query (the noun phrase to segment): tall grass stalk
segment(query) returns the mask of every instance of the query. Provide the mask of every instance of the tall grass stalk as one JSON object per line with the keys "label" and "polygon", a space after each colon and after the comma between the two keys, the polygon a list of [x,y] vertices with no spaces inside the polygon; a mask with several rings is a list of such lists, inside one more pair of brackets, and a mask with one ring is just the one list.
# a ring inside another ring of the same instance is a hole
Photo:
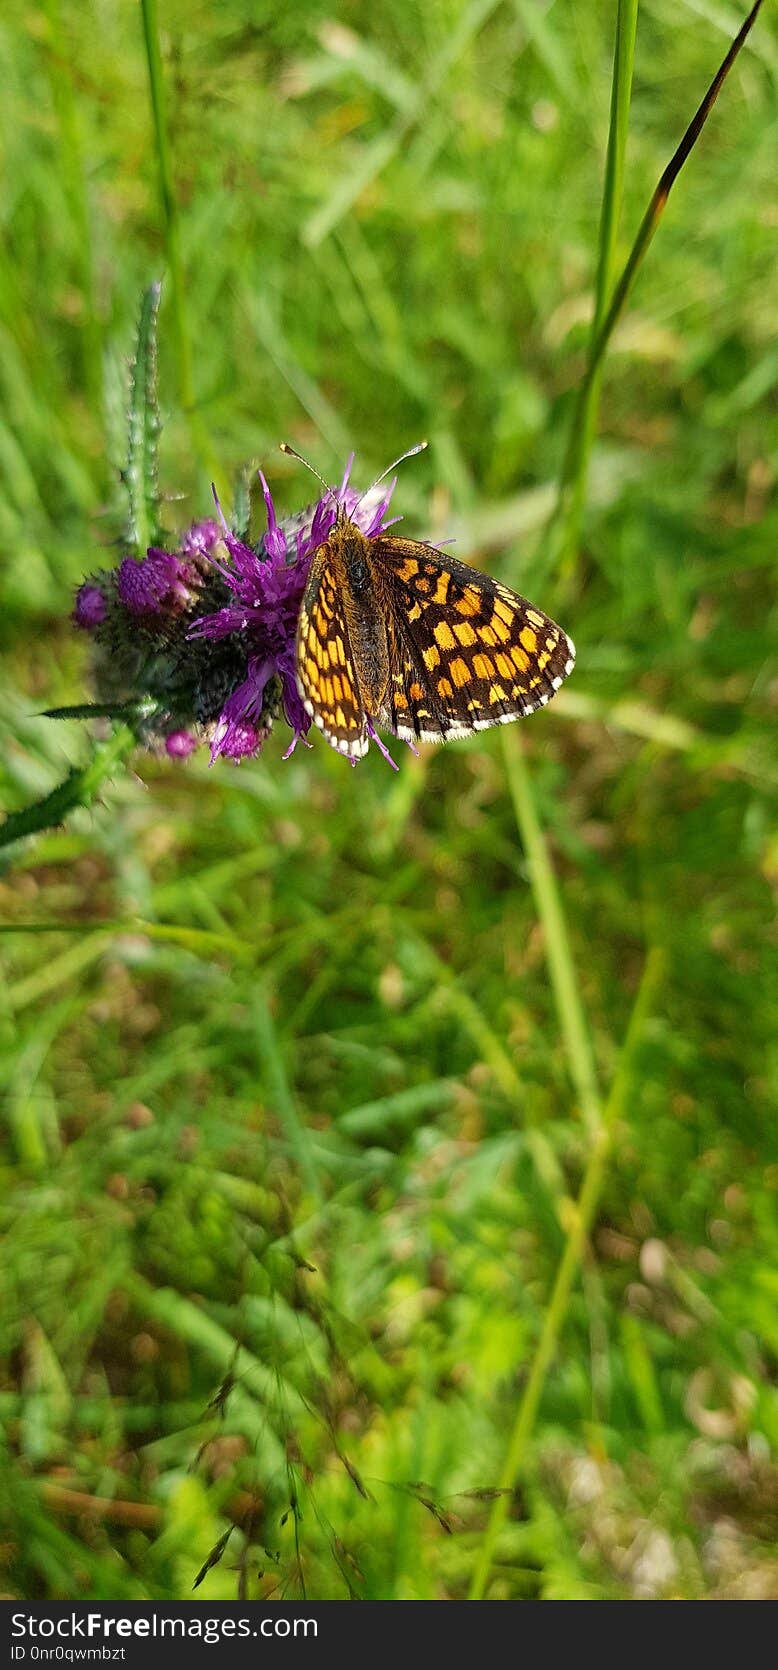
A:
{"label": "tall grass stalk", "polygon": [[85,180],[79,114],[73,86],[73,75],[67,30],[63,29],[60,0],[46,0],[45,11],[48,23],[51,67],[49,80],[59,129],[59,163],[62,182],[72,218],[75,237],[75,254],[83,312],[80,334],[83,373],[86,393],[99,409],[102,392],[102,354],[100,326],[97,307],[91,218]]}
{"label": "tall grass stalk", "polygon": [[[503,1491],[512,1491],[525,1457],[549,1369],[566,1316],[572,1288],[599,1199],[614,1127],[625,1106],[635,1053],[662,973],[663,957],[657,950],[649,954],[617,1074],[603,1110],[597,1083],[596,1068],[561,898],[540,820],[520,737],[502,738],[507,776],[545,942],[545,952],[570,1073],[592,1143],[574,1219],[566,1241],[538,1343],[520,1401],[499,1483]],[[612,86],[610,127],[600,231],[595,312],[586,373],[578,396],[560,484],[560,499],[571,488],[571,498],[562,550],[562,573],[574,560],[587,486],[589,457],[597,418],[602,364],[607,346],[656,229],[674,181],[696,142],[722,86],[757,17],[763,0],[757,0],[732,44],[654,192],[625,265],[608,301],[614,263],[634,58],[637,0],[619,0]],[[482,1598],[488,1583],[497,1539],[508,1514],[508,1496],[501,1496],[495,1503],[478,1556],[470,1593],[472,1599]]]}
{"label": "tall grass stalk", "polygon": [[[589,460],[597,420],[602,364],[610,338],[626,304],[639,269],[658,228],[670,191],[697,141],[725,81],[758,16],[763,0],[756,0],[663,173],[647,207],[625,265],[605,308],[615,245],[616,224],[612,217],[620,200],[629,103],[627,77],[631,86],[634,31],[630,50],[627,15],[622,32],[617,28],[608,163],[600,232],[596,312],[584,375],[575,404],[561,475],[554,521],[569,503],[561,547],[561,572],[569,574],[575,560],[586,494]],[[613,156],[612,184],[608,185],[611,152]],[[627,13],[628,6],[620,0],[619,13]],[[622,82],[618,95],[616,83]]]}
{"label": "tall grass stalk", "polygon": [[[600,228],[594,312],[590,343],[590,353],[601,329],[614,279],[617,237],[622,202],[625,158],[631,98],[638,9],[638,0],[618,0],[609,128]],[[559,569],[564,579],[569,574],[576,558],[586,493],[590,455],[599,411],[602,367],[586,386],[586,394],[576,415],[575,452],[571,461],[572,489],[563,535]]]}
{"label": "tall grass stalk", "polygon": [[186,415],[195,456],[222,494],[225,490],[196,405],[193,371],[192,347],[181,252],[179,212],[173,181],[162,58],[160,44],[157,0],[141,0],[141,6],[156,154],[160,200],[170,281],[170,292],[177,361],[180,398]]}
{"label": "tall grass stalk", "polygon": [[655,948],[648,955],[617,1070],[605,1107],[599,1131],[593,1141],[572,1220],[539,1337],[519,1405],[499,1482],[500,1489],[507,1493],[496,1498],[479,1552],[470,1590],[470,1599],[482,1599],[488,1583],[499,1535],[508,1515],[510,1497],[519,1476],[533,1430],[545,1382],[567,1314],[571,1294],[598,1204],[616,1126],[624,1115],[647,1020],[651,1014],[664,971],[664,952]]}

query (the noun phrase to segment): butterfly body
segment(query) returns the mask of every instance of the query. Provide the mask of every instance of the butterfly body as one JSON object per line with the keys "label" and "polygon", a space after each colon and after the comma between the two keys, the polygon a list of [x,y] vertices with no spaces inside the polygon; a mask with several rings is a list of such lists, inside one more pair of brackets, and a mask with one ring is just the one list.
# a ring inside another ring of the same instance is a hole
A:
{"label": "butterfly body", "polygon": [[[363,707],[367,716],[374,717],[379,712],[389,681],[389,649],[387,640],[385,600],[381,598],[380,581],[370,561],[369,541],[363,533],[347,522],[340,534],[342,575],[340,594]],[[335,540],[337,546],[338,534],[336,529]]]}
{"label": "butterfly body", "polygon": [[500,583],[427,544],[383,533],[367,536],[342,512],[326,541],[314,553],[300,612],[297,637],[297,682],[306,710],[331,745],[354,760],[367,752],[372,732],[380,727],[409,742],[454,739],[523,716],[546,704],[572,668],[575,650],[569,638],[549,617]]}

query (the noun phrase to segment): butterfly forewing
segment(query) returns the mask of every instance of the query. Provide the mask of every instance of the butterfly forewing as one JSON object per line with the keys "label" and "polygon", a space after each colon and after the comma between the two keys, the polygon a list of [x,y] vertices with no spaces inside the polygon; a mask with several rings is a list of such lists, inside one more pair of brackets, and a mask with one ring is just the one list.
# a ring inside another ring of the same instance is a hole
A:
{"label": "butterfly forewing", "polygon": [[306,710],[332,746],[353,759],[366,753],[369,743],[364,710],[347,627],[343,594],[336,581],[329,543],[324,543],[314,554],[300,612],[297,633],[297,682]]}
{"label": "butterfly forewing", "polygon": [[380,535],[369,542],[378,595],[389,616],[390,684],[380,720],[402,738],[432,741],[458,737],[526,715],[547,703],[573,667],[575,650],[569,637],[544,613],[500,583],[424,544]]}

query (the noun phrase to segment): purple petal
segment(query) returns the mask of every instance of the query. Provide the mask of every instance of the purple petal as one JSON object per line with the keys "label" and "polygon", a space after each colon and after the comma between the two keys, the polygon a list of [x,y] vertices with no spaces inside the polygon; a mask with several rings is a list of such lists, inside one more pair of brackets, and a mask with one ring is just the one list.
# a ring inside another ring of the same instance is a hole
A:
{"label": "purple petal", "polygon": [[304,747],[311,749],[312,745],[305,737],[296,732],[293,736],[291,742],[282,755],[282,762],[288,760],[293,754],[299,742],[302,742]]}
{"label": "purple petal", "polygon": [[330,496],[319,500],[315,508],[309,529],[301,531],[298,537],[298,558],[307,557],[326,540],[336,521],[337,511]]}
{"label": "purple petal", "polygon": [[179,730],[169,734],[165,740],[165,749],[170,758],[187,758],[198,746],[197,739],[189,732],[185,730]]}
{"label": "purple petal", "polygon": [[347,488],[342,499],[347,515],[353,519],[366,537],[374,537],[382,531],[384,517],[397,483],[396,476],[377,505],[371,505],[371,488],[365,497],[352,488]]}
{"label": "purple petal", "polygon": [[211,764],[222,754],[234,759],[239,759],[256,752],[261,745],[262,735],[259,724],[265,687],[274,670],[273,663],[268,659],[261,661],[255,658],[250,662],[247,678],[229,697],[219,718],[211,749]]}
{"label": "purple petal", "polygon": [[218,730],[211,749],[211,764],[221,755],[236,761],[256,754],[260,750],[262,738],[259,729],[247,721],[235,720],[228,724],[221,733]]}
{"label": "purple petal", "polygon": [[106,619],[107,608],[106,597],[99,586],[86,582],[78,589],[75,600],[73,618],[76,624],[83,629],[89,630],[102,623]]}
{"label": "purple petal", "polygon": [[282,679],[282,697],[285,719],[296,735],[306,737],[311,725],[311,719],[305,709],[297,687],[295,645],[291,644],[276,660],[276,669]]}
{"label": "purple petal", "polygon": [[368,508],[367,503],[362,511],[359,524],[367,537],[374,537],[382,531],[383,523],[396,482],[396,477],[388,492],[375,509],[369,516],[369,520],[365,520],[368,516]]}
{"label": "purple petal", "polygon": [[287,548],[285,535],[278,525],[274,504],[271,492],[263,472],[259,469],[258,473],[264,496],[268,519],[268,528],[263,541],[264,550],[271,559],[276,562],[285,562]]}
{"label": "purple petal", "polygon": [[[222,538],[234,563],[242,575],[249,576],[258,562],[253,550],[237,538],[230,529],[223,512],[215,485],[212,483],[211,489],[219,518],[222,526]],[[211,560],[229,583],[231,576],[231,571],[220,563],[211,554]]]}
{"label": "purple petal", "polygon": [[184,592],[183,582],[185,569],[176,556],[159,548],[150,548],[146,557],[139,561],[131,557],[125,558],[119,566],[117,578],[117,591],[120,601],[131,614],[138,615],[160,612],[163,604]]}
{"label": "purple petal", "polygon": [[215,613],[200,617],[193,623],[187,635],[192,638],[201,637],[219,639],[231,634],[240,632],[246,629],[250,623],[251,615],[247,608],[229,605]]}
{"label": "purple petal", "polygon": [[209,557],[217,541],[220,537],[220,531],[213,519],[204,519],[192,524],[185,535],[181,547],[183,555],[189,558]]}
{"label": "purple petal", "polygon": [[355,457],[353,450],[349,455],[340,487],[337,494],[337,498],[342,501],[347,489]]}
{"label": "purple petal", "polygon": [[378,734],[373,726],[372,721],[368,718],[366,722],[367,733],[371,740],[375,742],[380,751],[394,771],[399,771],[399,768],[393,759],[382,739]]}

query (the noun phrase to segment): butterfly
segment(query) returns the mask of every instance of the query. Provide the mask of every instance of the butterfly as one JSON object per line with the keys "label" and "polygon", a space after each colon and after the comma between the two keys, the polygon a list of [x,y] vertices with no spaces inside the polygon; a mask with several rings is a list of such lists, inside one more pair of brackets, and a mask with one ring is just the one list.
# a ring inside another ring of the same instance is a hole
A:
{"label": "butterfly", "polygon": [[299,614],[296,644],[297,686],[306,711],[331,746],[354,761],[365,754],[379,727],[410,743],[453,740],[522,717],[547,704],[574,666],[575,648],[567,634],[541,610],[499,582],[425,542],[383,533],[367,536],[338,501],[338,517],[326,540],[314,551]]}

